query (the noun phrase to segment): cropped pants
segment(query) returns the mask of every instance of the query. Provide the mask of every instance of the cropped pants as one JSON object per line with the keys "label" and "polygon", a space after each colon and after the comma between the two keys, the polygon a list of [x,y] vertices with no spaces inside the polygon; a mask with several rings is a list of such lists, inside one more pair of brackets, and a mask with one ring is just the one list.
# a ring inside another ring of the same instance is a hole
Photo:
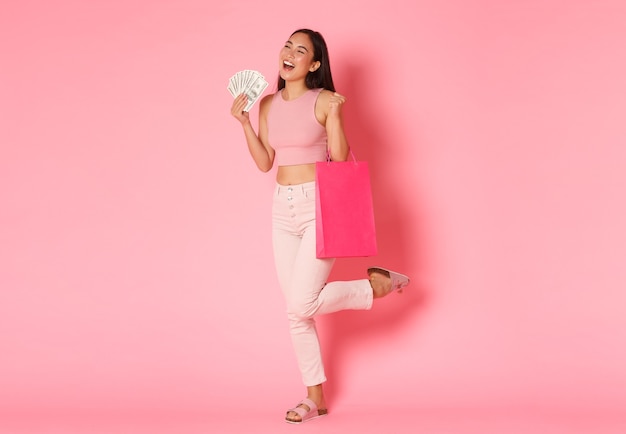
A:
{"label": "cropped pants", "polygon": [[335,259],[316,259],[315,210],[315,182],[285,186],[277,184],[274,193],[272,212],[272,236],[275,264],[279,283],[285,298],[290,334],[304,384],[310,386],[321,384],[326,380],[319,341],[315,323],[315,316],[348,309],[370,309],[373,301],[373,291],[368,279],[327,282]]}

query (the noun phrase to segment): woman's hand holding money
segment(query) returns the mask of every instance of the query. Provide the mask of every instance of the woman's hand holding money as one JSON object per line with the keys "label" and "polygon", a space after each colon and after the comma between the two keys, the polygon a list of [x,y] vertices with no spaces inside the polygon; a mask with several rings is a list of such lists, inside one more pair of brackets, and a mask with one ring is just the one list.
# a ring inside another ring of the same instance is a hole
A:
{"label": "woman's hand holding money", "polygon": [[245,93],[242,93],[236,97],[233,102],[231,109],[231,114],[243,125],[250,122],[249,119],[249,113],[243,109],[248,105],[249,100]]}

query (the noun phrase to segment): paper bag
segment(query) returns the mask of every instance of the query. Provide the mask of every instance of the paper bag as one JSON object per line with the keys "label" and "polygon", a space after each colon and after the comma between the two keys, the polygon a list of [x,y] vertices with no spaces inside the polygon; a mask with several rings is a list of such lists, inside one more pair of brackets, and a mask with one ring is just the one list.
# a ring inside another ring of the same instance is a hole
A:
{"label": "paper bag", "polygon": [[318,258],[357,257],[373,256],[377,254],[377,245],[369,169],[368,163],[364,161],[356,161],[353,155],[353,161],[335,162],[328,161],[316,163],[316,240],[317,246],[316,253]]}

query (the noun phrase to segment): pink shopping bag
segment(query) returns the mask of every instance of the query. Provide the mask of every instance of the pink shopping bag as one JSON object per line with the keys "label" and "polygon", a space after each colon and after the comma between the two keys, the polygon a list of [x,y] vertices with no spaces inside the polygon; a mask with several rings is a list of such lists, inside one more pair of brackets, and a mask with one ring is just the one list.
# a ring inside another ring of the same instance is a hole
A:
{"label": "pink shopping bag", "polygon": [[316,238],[317,248],[316,253],[318,258],[353,257],[361,257],[377,255],[377,245],[369,169],[368,163],[364,161],[356,161],[352,153],[352,161],[340,162],[329,161],[316,163]]}

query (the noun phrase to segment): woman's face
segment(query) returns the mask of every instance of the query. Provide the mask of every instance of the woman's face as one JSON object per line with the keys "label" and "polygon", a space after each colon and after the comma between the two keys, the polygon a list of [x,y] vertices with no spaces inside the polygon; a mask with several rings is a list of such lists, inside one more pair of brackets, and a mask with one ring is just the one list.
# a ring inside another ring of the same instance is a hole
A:
{"label": "woman's face", "polygon": [[313,61],[314,55],[314,49],[312,44],[308,35],[303,33],[296,33],[289,38],[281,50],[279,57],[279,66],[280,76],[286,81],[304,79],[309,72],[312,72],[319,68],[320,62]]}

